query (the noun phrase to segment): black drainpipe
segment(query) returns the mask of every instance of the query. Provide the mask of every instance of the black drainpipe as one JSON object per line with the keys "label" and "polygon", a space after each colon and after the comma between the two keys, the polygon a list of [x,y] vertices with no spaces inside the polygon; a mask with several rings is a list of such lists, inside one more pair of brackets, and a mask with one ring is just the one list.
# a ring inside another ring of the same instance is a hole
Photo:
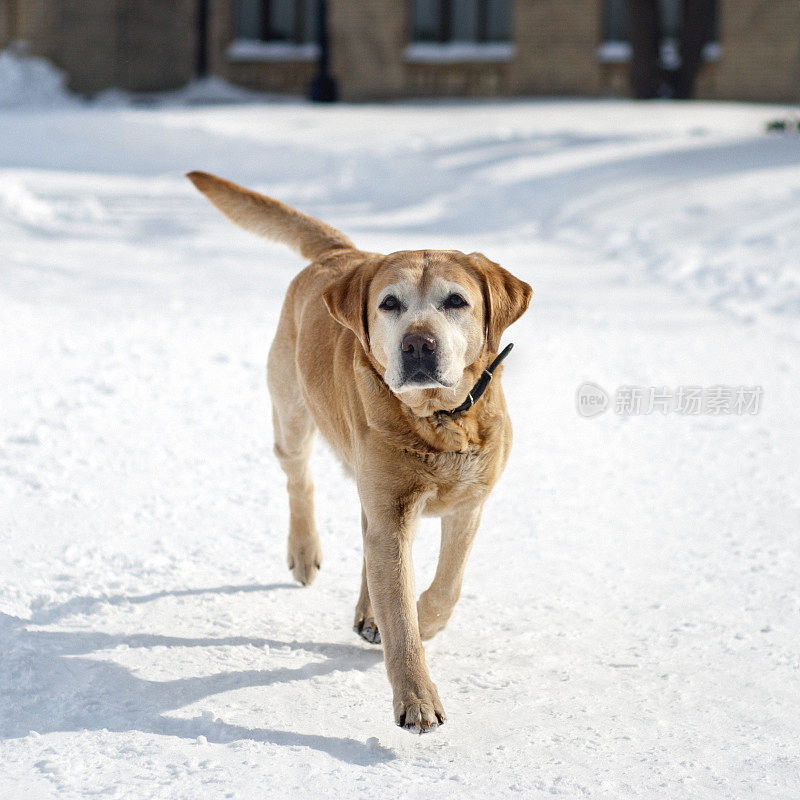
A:
{"label": "black drainpipe", "polygon": [[196,63],[195,67],[197,77],[202,78],[208,74],[208,32],[209,0],[198,0],[197,15],[197,40]]}
{"label": "black drainpipe", "polygon": [[329,74],[329,46],[327,20],[327,0],[317,0],[318,34],[318,41],[320,52],[317,67],[317,73],[310,84],[309,93],[310,99],[315,102],[336,102],[338,95],[336,80]]}

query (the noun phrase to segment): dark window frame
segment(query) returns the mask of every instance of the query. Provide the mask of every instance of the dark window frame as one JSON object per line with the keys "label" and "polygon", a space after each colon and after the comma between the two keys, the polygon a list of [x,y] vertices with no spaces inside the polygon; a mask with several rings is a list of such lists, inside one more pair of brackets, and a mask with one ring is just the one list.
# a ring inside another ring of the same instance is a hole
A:
{"label": "dark window frame", "polygon": [[[289,0],[292,4],[292,26],[288,36],[284,36],[273,27],[274,21],[274,0],[253,0],[258,9],[259,22],[258,41],[266,43],[301,45],[312,43],[310,36],[313,30],[309,23],[308,14],[313,14],[315,9],[306,5],[312,0]],[[238,0],[239,4],[248,0]]]}
{"label": "dark window frame", "polygon": [[[627,12],[625,0],[604,0],[603,6],[602,31],[602,42],[617,42],[630,42],[630,35],[627,29]],[[718,0],[714,4],[714,16],[711,28],[711,34],[706,45],[719,43],[720,19],[720,4]],[[662,43],[666,40],[676,39],[680,38],[680,28],[674,31],[660,31],[659,38]],[[614,18],[619,14],[623,15],[619,32],[612,30]],[[663,3],[669,0],[659,0],[659,15],[662,28],[664,16]],[[619,5],[617,9],[612,8],[615,2]]]}
{"label": "dark window frame", "polygon": [[266,42],[287,42],[295,44],[304,44],[305,27],[304,6],[303,0],[292,0],[293,14],[291,35],[287,38],[275,35],[273,27],[273,0],[260,0],[261,12],[261,23],[260,40]]}
{"label": "dark window frame", "polygon": [[[489,39],[489,12],[490,0],[473,0],[476,4],[476,21],[474,35],[471,39],[454,39],[454,5],[453,0],[438,0],[437,25],[437,34],[435,42],[439,44],[447,44],[455,42],[468,42],[480,44],[503,43],[512,41],[513,30],[510,25],[507,38],[499,39]],[[417,37],[417,31],[414,2],[410,3],[412,42],[426,42],[431,40]]]}

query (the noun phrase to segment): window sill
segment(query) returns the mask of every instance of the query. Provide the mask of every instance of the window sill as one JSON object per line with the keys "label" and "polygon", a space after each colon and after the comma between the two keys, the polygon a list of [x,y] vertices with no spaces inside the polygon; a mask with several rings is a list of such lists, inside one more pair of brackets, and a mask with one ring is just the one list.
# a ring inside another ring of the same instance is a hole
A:
{"label": "window sill", "polygon": [[[610,40],[602,43],[595,53],[599,62],[609,64],[630,62],[632,51],[630,43],[626,41]],[[662,48],[662,60],[673,68],[680,63],[676,48],[676,43],[672,40],[668,40]],[[709,42],[703,49],[703,59],[706,63],[719,61],[722,55],[722,49],[719,42]]]}
{"label": "window sill", "polygon": [[315,61],[319,58],[320,52],[319,46],[313,43],[305,44],[296,44],[281,42],[271,42],[247,39],[235,39],[228,47],[225,53],[228,60],[232,62],[278,62],[301,61]]}
{"label": "window sill", "polygon": [[463,42],[441,43],[426,43],[419,42],[410,44],[404,50],[404,60],[409,63],[430,64],[442,64],[471,62],[498,63],[511,61],[515,54],[514,46],[509,43],[483,43]]}

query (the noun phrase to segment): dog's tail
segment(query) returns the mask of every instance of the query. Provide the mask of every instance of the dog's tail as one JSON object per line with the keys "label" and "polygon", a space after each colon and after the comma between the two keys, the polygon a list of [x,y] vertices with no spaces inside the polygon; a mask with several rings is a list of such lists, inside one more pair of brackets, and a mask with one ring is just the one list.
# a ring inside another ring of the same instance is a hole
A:
{"label": "dog's tail", "polygon": [[337,249],[355,249],[355,245],[344,234],[319,220],[304,214],[279,201],[244,188],[236,184],[205,172],[195,171],[186,174],[195,187],[207,196],[211,202],[231,220],[246,230],[271,240],[283,243],[304,257],[312,261],[317,260],[329,251]]}

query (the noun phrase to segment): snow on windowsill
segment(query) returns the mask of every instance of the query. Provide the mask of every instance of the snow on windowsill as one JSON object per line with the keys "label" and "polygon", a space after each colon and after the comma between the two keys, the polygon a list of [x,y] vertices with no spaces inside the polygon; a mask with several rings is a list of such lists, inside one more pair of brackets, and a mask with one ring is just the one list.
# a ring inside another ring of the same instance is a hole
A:
{"label": "snow on windowsill", "polygon": [[703,47],[703,57],[706,62],[715,62],[721,59],[722,55],[722,49],[720,43],[715,41],[716,42],[710,42]]}
{"label": "snow on windowsill", "polygon": [[515,53],[514,46],[509,43],[490,43],[453,42],[449,43],[413,43],[408,45],[404,52],[404,57],[407,62],[432,64],[474,62],[506,62],[512,60]]}
{"label": "snow on windowsill", "polygon": [[612,40],[602,42],[597,51],[597,59],[603,63],[623,63],[629,61],[631,57],[632,51],[631,45],[627,41]]}
{"label": "snow on windowsill", "polygon": [[[602,43],[596,52],[598,60],[602,63],[626,63],[631,60],[632,48],[628,41],[610,40]],[[677,52],[677,41],[669,39],[663,43],[661,49],[661,56],[663,61],[672,68],[679,66],[680,62]],[[703,58],[705,62],[716,62],[722,57],[722,49],[719,42],[710,42],[703,47]]]}
{"label": "snow on windowsill", "polygon": [[233,62],[256,61],[272,62],[281,61],[314,61],[318,59],[320,54],[320,47],[315,43],[297,44],[281,42],[269,42],[247,39],[238,39],[231,42],[226,51],[226,57]]}

